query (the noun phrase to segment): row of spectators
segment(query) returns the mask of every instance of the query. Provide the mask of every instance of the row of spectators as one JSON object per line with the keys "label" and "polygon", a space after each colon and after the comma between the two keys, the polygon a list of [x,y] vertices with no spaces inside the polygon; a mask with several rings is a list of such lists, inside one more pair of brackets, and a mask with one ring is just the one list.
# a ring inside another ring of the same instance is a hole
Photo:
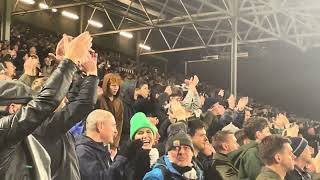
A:
{"label": "row of spectators", "polygon": [[52,41],[41,33],[33,34],[41,36],[45,41],[38,44],[36,38],[23,38],[24,35],[32,34],[31,29],[25,33],[18,32],[13,27],[11,43],[1,43],[1,58],[2,68],[0,86],[0,107],[1,111],[0,128],[0,159],[2,163],[0,169],[0,178],[9,179],[181,179],[317,179],[320,172],[320,155],[318,155],[319,137],[319,123],[315,121],[298,122],[288,117],[287,112],[275,110],[267,106],[262,107],[249,101],[248,96],[237,99],[223,90],[206,86],[200,87],[200,79],[195,75],[180,82],[176,78],[168,81],[162,73],[154,71],[143,65],[123,64],[118,61],[113,61],[106,55],[104,59],[91,50],[92,37],[86,32],[75,38],[66,35],[58,42],[54,54],[52,46],[58,41],[52,36]]}

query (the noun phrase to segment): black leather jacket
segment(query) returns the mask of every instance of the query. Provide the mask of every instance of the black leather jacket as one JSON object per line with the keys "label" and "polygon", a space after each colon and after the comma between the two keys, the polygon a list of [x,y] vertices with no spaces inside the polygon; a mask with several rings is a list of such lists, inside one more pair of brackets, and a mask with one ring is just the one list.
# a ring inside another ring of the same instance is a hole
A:
{"label": "black leather jacket", "polygon": [[[35,167],[36,165],[35,161],[30,159],[30,155],[31,149],[26,148],[25,141],[27,137],[56,109],[67,93],[72,80],[72,78],[77,69],[75,64],[69,60],[63,60],[47,81],[44,87],[38,95],[25,106],[23,107],[15,114],[1,117],[0,122],[0,179],[31,179],[34,177],[32,169],[27,175],[32,177],[26,177],[23,170],[19,171],[15,166],[21,166],[31,161]],[[42,179],[42,177],[38,177],[35,179]],[[21,157],[23,158],[16,158]]]}
{"label": "black leather jacket", "polygon": [[80,180],[79,163],[76,153],[74,139],[72,135],[68,132],[70,128],[80,121],[85,119],[88,114],[93,110],[97,98],[96,93],[98,82],[99,81],[97,76],[87,76],[82,79],[74,81],[72,88],[69,92],[68,102],[61,110],[56,112],[51,116],[39,127],[33,132],[33,136],[37,139],[46,150],[51,158],[51,168],[52,180],[70,179],[71,180]]}

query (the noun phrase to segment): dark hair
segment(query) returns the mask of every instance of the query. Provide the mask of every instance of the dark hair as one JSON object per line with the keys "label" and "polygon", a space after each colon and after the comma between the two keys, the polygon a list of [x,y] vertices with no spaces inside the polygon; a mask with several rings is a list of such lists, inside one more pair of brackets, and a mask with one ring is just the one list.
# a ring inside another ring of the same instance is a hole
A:
{"label": "dark hair", "polygon": [[291,141],[289,139],[279,135],[270,135],[262,140],[260,144],[258,145],[258,149],[259,155],[262,161],[265,165],[271,165],[275,163],[276,163],[274,157],[276,154],[283,150],[283,146],[285,143],[289,143],[290,145]]}
{"label": "dark hair", "polygon": [[171,97],[180,96],[178,97],[183,97],[183,90],[179,87],[171,86],[172,95],[171,93],[170,97]]}
{"label": "dark hair", "polygon": [[206,128],[205,124],[200,120],[196,119],[198,120],[194,120],[188,121],[188,133],[191,137],[195,135],[196,131],[199,129]]}
{"label": "dark hair", "polygon": [[227,136],[234,133],[230,132],[232,131],[225,130],[227,131],[218,131],[212,138],[212,144],[214,148],[217,152],[221,152],[219,151],[223,150],[222,147],[222,143],[226,142],[227,140]]}
{"label": "dark hair", "polygon": [[139,89],[144,85],[146,84],[149,85],[148,82],[142,79],[138,79],[140,80],[137,80],[135,88],[138,89]]}
{"label": "dark hair", "polygon": [[267,127],[268,127],[268,120],[266,118],[262,117],[256,117],[248,119],[248,123],[245,124],[244,129],[245,133],[248,137],[248,138],[252,140],[256,140],[256,132],[261,131]]}
{"label": "dark hair", "polygon": [[235,131],[235,136],[237,140],[237,142],[240,146],[244,145],[244,141],[247,137],[248,139],[248,137],[245,132],[244,129],[242,129],[238,130],[236,133]]}

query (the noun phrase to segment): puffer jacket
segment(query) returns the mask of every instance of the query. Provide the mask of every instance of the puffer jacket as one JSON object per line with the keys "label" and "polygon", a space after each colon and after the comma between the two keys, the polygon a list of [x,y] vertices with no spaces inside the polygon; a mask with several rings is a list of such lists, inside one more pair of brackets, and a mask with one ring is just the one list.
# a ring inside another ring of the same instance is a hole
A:
{"label": "puffer jacket", "polygon": [[42,180],[51,179],[50,168],[50,162],[47,153],[35,138],[30,135],[35,129],[41,125],[41,124],[58,106],[67,93],[72,80],[72,78],[77,69],[75,64],[70,60],[63,60],[47,81],[44,87],[36,97],[14,114],[1,117],[0,122],[0,177],[4,180],[18,180],[22,179],[26,180],[31,179]]}

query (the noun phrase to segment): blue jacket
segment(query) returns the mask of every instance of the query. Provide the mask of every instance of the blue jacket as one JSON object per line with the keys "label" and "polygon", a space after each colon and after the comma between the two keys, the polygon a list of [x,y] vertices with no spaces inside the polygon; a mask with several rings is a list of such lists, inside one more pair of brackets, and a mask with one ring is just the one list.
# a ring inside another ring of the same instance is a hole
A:
{"label": "blue jacket", "polygon": [[[144,177],[143,180],[168,180],[165,177],[164,171],[160,169],[164,169],[168,170],[168,173],[170,173],[170,179],[178,180],[181,179],[181,180],[184,179],[184,178],[181,173],[176,170],[173,166],[169,159],[168,159],[167,155],[163,155],[154,166],[152,171],[148,172]],[[198,179],[196,180],[203,180],[203,173],[199,168],[198,166],[195,166],[195,168],[197,172]],[[164,168],[161,168],[162,167]]]}

